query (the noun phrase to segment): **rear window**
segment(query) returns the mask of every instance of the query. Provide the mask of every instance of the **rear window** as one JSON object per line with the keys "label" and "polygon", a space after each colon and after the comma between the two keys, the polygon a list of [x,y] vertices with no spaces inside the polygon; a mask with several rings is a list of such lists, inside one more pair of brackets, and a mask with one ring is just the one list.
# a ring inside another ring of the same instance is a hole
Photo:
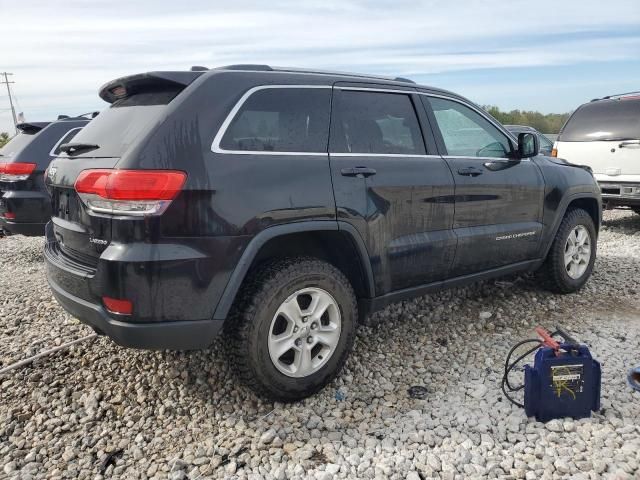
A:
{"label": "rear window", "polygon": [[154,91],[138,93],[116,101],[85,126],[73,139],[73,143],[82,143],[99,145],[98,149],[83,151],[73,157],[120,157],[133,145],[149,133],[163,117],[168,104],[179,92],[175,90],[167,91]]}
{"label": "rear window", "polygon": [[569,119],[561,131],[558,139],[559,141],[574,142],[640,139],[640,100],[601,100],[588,103],[580,107]]}
{"label": "rear window", "polygon": [[0,162],[6,161],[9,158],[14,156],[34,139],[38,132],[34,134],[26,133],[20,133],[15,136],[6,144],[0,149]]}
{"label": "rear window", "polygon": [[306,152],[317,153],[327,151],[331,93],[331,89],[317,88],[267,88],[255,92],[244,102],[226,131],[220,143],[222,149],[232,151]]}

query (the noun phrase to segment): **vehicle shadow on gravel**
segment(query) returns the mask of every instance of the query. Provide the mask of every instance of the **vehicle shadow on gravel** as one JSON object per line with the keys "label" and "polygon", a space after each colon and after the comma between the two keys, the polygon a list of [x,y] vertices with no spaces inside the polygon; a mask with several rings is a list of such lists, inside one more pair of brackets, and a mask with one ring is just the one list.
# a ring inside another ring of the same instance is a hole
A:
{"label": "vehicle shadow on gravel", "polygon": [[632,235],[640,231],[640,215],[630,212],[625,212],[629,214],[622,216],[617,216],[614,218],[606,218],[609,216],[605,213],[603,219],[603,226],[619,233],[628,234]]}

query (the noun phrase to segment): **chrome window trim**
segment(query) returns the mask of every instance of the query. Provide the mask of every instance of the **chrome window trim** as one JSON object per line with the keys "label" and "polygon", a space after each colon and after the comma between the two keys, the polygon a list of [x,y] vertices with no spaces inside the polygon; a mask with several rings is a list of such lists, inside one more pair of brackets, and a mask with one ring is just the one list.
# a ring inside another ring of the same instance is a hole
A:
{"label": "chrome window trim", "polygon": [[[511,159],[506,157],[487,157],[465,156],[447,155],[443,155],[442,158],[447,159],[471,159],[475,160],[494,161],[515,161],[515,159]],[[530,161],[530,158],[525,158],[517,160],[520,162]]]}
{"label": "chrome window trim", "polygon": [[392,89],[372,87],[368,87],[364,86],[360,87],[346,86],[341,86],[339,85],[334,88],[338,90],[355,91],[366,91],[388,93],[415,94],[418,93],[415,89],[410,89],[410,87],[406,90]]}
{"label": "chrome window trim", "polygon": [[261,85],[253,87],[246,91],[234,106],[225,119],[214,138],[211,148],[211,151],[215,153],[243,155],[279,155],[320,156],[326,156],[328,152],[306,152],[276,151],[262,151],[240,150],[227,150],[220,147],[220,143],[228,128],[240,109],[250,96],[256,92],[269,89],[290,89],[294,88],[301,89],[332,89],[331,85],[307,85],[289,84],[287,85]]}
{"label": "chrome window trim", "polygon": [[396,154],[374,153],[360,153],[338,152],[329,152],[329,155],[333,157],[390,157],[413,158],[435,158],[442,159],[441,155],[415,154]]}
{"label": "chrome window trim", "polygon": [[68,134],[72,132],[78,130],[80,130],[85,127],[76,127],[71,129],[70,129],[63,134],[54,146],[49,153],[49,156],[53,157],[57,157],[59,155],[54,153],[57,148],[61,145],[63,139],[68,136]]}

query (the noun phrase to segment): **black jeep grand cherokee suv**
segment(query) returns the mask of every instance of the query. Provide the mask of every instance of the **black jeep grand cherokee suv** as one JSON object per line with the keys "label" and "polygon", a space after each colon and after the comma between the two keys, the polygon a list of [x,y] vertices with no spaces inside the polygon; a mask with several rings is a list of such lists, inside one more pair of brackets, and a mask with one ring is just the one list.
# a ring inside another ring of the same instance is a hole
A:
{"label": "black jeep grand cherokee suv", "polygon": [[416,85],[409,80],[244,65],[204,71],[154,72],[117,79],[103,86],[99,95],[112,104],[75,137],[71,148],[52,163],[46,180],[52,194],[54,216],[47,227],[46,260],[49,283],[57,299],[70,313],[123,346],[159,349],[204,349],[224,329],[234,366],[242,379],[260,393],[282,400],[298,399],[318,391],[337,374],[353,345],[356,322],[360,316],[393,302],[440,289],[511,273],[541,269],[541,276],[553,290],[564,293],[577,291],[589,279],[595,258],[601,207],[599,188],[588,170],[539,155],[536,135],[522,132],[517,140],[484,111],[455,93]]}

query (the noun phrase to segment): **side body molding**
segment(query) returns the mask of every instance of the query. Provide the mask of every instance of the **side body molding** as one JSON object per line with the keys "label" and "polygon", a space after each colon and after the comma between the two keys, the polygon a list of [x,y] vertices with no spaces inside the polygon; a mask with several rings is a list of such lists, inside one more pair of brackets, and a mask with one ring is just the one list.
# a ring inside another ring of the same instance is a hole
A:
{"label": "side body molding", "polygon": [[364,271],[366,283],[370,298],[375,297],[373,275],[367,251],[363,241],[355,229],[351,225],[333,220],[324,221],[306,221],[270,227],[262,231],[253,238],[243,253],[236,267],[231,276],[214,313],[213,320],[225,320],[248,271],[254,259],[262,247],[269,241],[277,237],[295,233],[321,231],[344,231],[350,236],[360,256],[360,261]]}

